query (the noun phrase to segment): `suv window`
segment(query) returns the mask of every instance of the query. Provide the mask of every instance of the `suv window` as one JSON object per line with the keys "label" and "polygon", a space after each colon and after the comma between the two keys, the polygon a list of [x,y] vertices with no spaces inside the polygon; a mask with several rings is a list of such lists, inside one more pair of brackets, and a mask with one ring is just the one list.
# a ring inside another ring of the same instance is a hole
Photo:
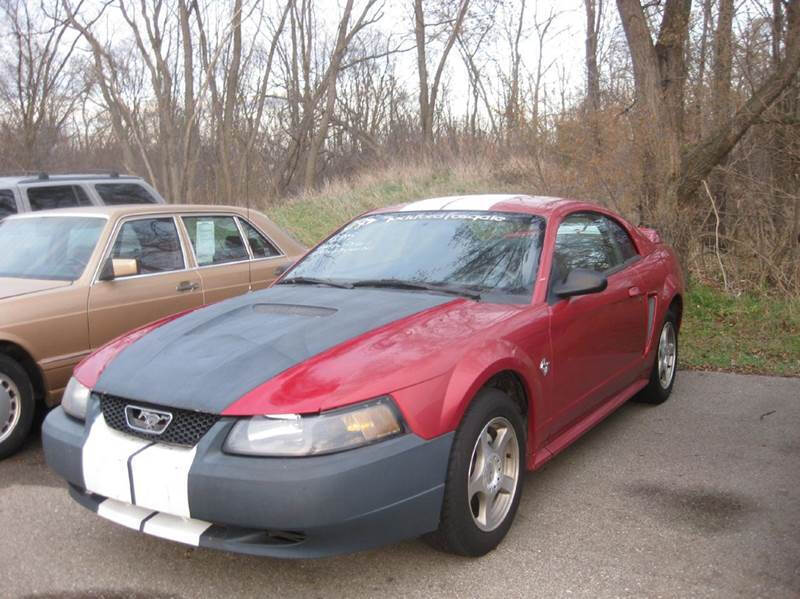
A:
{"label": "suv window", "polygon": [[112,252],[112,258],[137,259],[139,263],[139,274],[147,274],[180,270],[184,268],[184,262],[177,230],[173,217],[139,219],[125,222],[119,231]]}
{"label": "suv window", "polygon": [[273,244],[264,237],[256,228],[246,221],[239,219],[248,241],[254,258],[273,257],[281,254]]}
{"label": "suv window", "polygon": [[187,216],[183,218],[197,261],[198,266],[205,266],[249,259],[247,251],[234,218],[230,216]]}
{"label": "suv window", "polygon": [[27,189],[27,194],[30,205],[32,211],[83,206],[91,206],[92,203],[84,190],[79,185],[62,185],[60,186],[32,187]]}
{"label": "suv window", "polygon": [[134,183],[104,183],[94,185],[104,204],[109,205],[157,203],[157,200],[141,185]]}
{"label": "suv window", "polygon": [[11,189],[0,189],[0,220],[6,216],[17,213],[17,208],[15,198]]}
{"label": "suv window", "polygon": [[634,245],[627,233],[621,226],[605,216],[593,213],[578,213],[570,215],[562,221],[558,229],[555,247],[553,267],[553,280],[560,280],[572,270],[580,268],[603,273],[615,268],[637,255]]}

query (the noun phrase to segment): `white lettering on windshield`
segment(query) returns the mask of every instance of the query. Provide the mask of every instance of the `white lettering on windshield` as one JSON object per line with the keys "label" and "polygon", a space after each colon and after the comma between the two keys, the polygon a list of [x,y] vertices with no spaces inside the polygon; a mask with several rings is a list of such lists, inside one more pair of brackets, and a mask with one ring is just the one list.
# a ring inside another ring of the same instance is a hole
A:
{"label": "white lettering on windshield", "polygon": [[460,220],[475,221],[504,222],[509,220],[506,216],[495,214],[475,214],[463,213],[441,212],[427,212],[420,213],[397,215],[382,215],[381,219],[385,222],[400,221],[435,220]]}

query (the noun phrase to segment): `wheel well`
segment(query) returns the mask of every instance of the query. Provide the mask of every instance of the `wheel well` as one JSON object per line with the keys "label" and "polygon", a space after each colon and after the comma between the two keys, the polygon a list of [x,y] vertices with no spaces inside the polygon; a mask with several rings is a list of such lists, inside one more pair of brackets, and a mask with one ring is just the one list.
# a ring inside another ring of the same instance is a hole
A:
{"label": "wheel well", "polygon": [[669,310],[673,312],[676,316],[678,331],[680,328],[682,319],[683,305],[683,301],[681,295],[676,294],[670,303]]}
{"label": "wheel well", "polygon": [[0,354],[6,355],[13,359],[20,364],[30,378],[33,387],[35,399],[42,402],[45,398],[45,387],[43,378],[38,366],[35,361],[25,349],[14,343],[6,341],[0,341]]}
{"label": "wheel well", "polygon": [[493,375],[484,386],[486,388],[495,388],[504,392],[513,400],[517,403],[523,416],[526,416],[528,412],[528,399],[525,387],[519,375],[515,372],[510,370],[505,370]]}

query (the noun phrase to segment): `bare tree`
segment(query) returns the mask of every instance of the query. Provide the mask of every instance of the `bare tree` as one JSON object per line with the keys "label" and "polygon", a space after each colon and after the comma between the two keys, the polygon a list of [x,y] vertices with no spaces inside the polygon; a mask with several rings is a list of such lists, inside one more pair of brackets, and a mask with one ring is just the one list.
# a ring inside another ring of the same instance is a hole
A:
{"label": "bare tree", "polygon": [[458,0],[455,10],[455,14],[443,19],[443,23],[447,28],[446,40],[435,67],[433,80],[429,85],[428,66],[429,55],[428,36],[426,18],[422,0],[414,0],[414,29],[417,48],[417,66],[419,82],[419,111],[422,134],[424,144],[430,144],[433,139],[433,121],[442,77],[448,56],[458,36],[468,11],[470,0]]}
{"label": "bare tree", "polygon": [[5,133],[15,141],[3,143],[6,160],[22,170],[47,167],[55,141],[78,101],[82,90],[74,82],[70,68],[70,63],[78,38],[69,34],[69,27],[61,21],[57,5],[53,14],[47,14],[43,8],[34,6],[24,0],[4,0],[0,5],[0,12],[5,18],[15,51],[2,63],[2,78],[0,82],[0,100],[10,108],[6,116]]}
{"label": "bare tree", "polygon": [[600,107],[600,79],[597,61],[598,47],[598,41],[603,11],[603,0],[584,0],[586,16],[585,64],[586,68],[586,96],[589,109],[595,116]]}

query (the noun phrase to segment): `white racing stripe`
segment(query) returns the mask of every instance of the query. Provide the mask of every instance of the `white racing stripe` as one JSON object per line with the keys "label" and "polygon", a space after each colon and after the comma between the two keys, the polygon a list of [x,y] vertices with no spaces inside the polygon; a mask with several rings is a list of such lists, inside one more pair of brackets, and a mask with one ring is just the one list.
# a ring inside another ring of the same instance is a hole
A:
{"label": "white racing stripe", "polygon": [[480,195],[455,196],[427,199],[413,202],[403,207],[400,211],[426,211],[449,210],[472,210],[486,211],[491,210],[492,206],[504,201],[508,201],[520,196],[512,194],[484,194]]}
{"label": "white racing stripe", "polygon": [[108,427],[102,414],[99,414],[92,424],[89,434],[82,451],[82,464],[85,486],[88,491],[127,503],[132,503],[127,461],[129,457],[151,443],[129,436]]}
{"label": "white racing stripe", "polygon": [[188,492],[188,479],[190,470],[196,454],[196,448],[181,448],[139,439],[112,429],[106,423],[101,413],[92,424],[91,429],[82,451],[82,464],[86,489],[93,493],[153,512],[163,512],[185,518],[190,517]]}
{"label": "white racing stripe", "polygon": [[445,204],[454,199],[445,197],[443,198],[435,198],[416,201],[409,204],[402,208],[401,211],[418,211],[441,210]]}
{"label": "white racing stripe", "polygon": [[146,518],[154,513],[154,511],[112,499],[107,499],[98,505],[97,513],[102,517],[109,520],[132,529],[139,530],[141,524]]}
{"label": "white racing stripe", "polygon": [[199,545],[200,537],[212,524],[201,520],[179,517],[168,514],[158,513],[144,523],[143,532],[162,538],[195,546]]}
{"label": "white racing stripe", "polygon": [[196,453],[196,447],[184,449],[160,444],[156,444],[135,455],[131,461],[131,468],[135,499],[135,503],[153,510],[183,517],[189,517],[188,480],[189,472]]}
{"label": "white racing stripe", "polygon": [[165,514],[112,499],[107,499],[98,505],[97,513],[102,517],[116,523],[135,530],[140,530],[145,533],[154,536],[177,542],[198,546],[202,535],[212,524],[204,521]]}

